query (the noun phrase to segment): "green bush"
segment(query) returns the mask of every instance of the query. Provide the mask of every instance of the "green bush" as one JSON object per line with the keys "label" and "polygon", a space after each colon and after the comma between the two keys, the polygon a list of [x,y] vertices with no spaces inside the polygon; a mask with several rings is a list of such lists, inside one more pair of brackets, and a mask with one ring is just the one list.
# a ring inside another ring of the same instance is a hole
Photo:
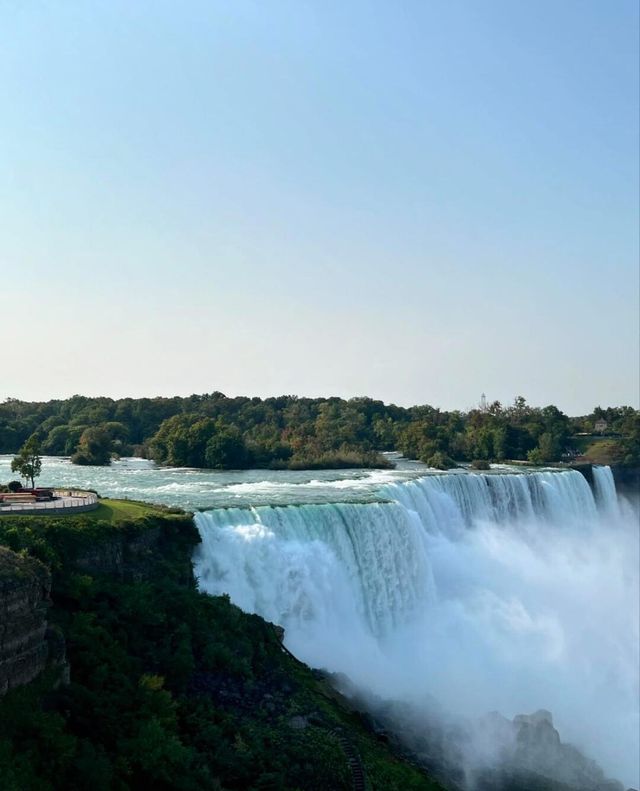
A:
{"label": "green bush", "polygon": [[439,451],[421,460],[423,460],[429,467],[441,470],[447,470],[456,466],[455,461],[442,452]]}

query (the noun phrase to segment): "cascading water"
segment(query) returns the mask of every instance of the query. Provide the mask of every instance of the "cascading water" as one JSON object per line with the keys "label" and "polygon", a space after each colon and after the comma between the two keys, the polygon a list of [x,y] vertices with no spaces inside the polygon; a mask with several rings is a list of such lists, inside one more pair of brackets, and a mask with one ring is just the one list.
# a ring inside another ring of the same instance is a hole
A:
{"label": "cascading water", "polygon": [[613,475],[609,466],[594,466],[592,469],[596,501],[601,511],[606,514],[615,518],[620,516],[620,510]]}
{"label": "cascading water", "polygon": [[196,558],[196,571],[202,588],[209,591],[227,592],[239,606],[290,628],[304,630],[312,624],[323,629],[336,629],[338,618],[348,634],[355,625],[374,634],[386,632],[420,604],[430,600],[433,594],[433,582],[422,529],[418,519],[398,503],[343,504],[218,509],[197,516],[203,542]]}
{"label": "cascading water", "polygon": [[346,673],[354,682],[380,695],[414,702],[433,695],[450,711],[471,717],[496,708],[509,716],[543,707],[553,710],[560,731],[598,758],[609,772],[637,784],[638,708],[638,537],[634,519],[620,509],[609,467],[594,469],[595,498],[584,476],[574,471],[515,474],[442,474],[380,485],[378,502],[312,504],[215,509],[195,516],[203,540],[193,559],[201,590],[216,594],[228,593],[235,603],[285,627],[287,647],[308,664]]}

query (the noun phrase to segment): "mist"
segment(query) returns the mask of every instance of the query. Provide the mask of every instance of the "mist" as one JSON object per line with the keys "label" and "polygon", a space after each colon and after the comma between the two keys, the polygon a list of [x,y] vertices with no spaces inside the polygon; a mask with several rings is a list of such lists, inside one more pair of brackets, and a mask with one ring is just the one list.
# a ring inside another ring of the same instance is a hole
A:
{"label": "mist", "polygon": [[287,647],[308,664],[346,675],[373,712],[386,706],[388,720],[402,731],[402,722],[434,733],[433,727],[465,733],[455,754],[473,769],[499,761],[515,732],[498,717],[495,730],[473,726],[491,711],[508,718],[548,709],[562,740],[597,761],[606,775],[631,786],[639,786],[639,584],[638,513],[628,502],[616,498],[609,469],[596,470],[596,500],[580,473],[539,473],[534,475],[436,476],[382,488],[392,502],[363,505],[308,506],[211,512],[197,516],[204,544],[194,560],[202,589],[217,593],[228,592],[238,605],[285,626]]}

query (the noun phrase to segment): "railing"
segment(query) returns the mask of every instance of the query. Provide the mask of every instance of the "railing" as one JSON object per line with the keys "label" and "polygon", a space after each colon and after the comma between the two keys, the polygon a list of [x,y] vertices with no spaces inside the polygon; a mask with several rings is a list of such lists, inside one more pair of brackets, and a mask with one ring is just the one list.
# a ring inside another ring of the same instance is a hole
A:
{"label": "railing", "polygon": [[63,513],[69,511],[89,511],[98,507],[98,498],[95,493],[71,489],[56,489],[53,493],[57,499],[47,501],[18,503],[0,503],[0,514],[7,513],[20,513],[39,514],[44,512],[49,513]]}
{"label": "railing", "polygon": [[57,488],[59,489],[53,489],[54,496],[59,497],[69,497],[87,499],[87,500],[91,499],[92,502],[97,502],[97,496],[95,493],[84,490]]}

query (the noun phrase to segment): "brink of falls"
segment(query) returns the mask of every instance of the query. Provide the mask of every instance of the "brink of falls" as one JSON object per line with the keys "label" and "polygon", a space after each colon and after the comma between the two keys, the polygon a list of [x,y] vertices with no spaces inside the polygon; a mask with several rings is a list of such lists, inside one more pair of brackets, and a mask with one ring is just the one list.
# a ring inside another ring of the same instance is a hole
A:
{"label": "brink of falls", "polygon": [[373,695],[426,705],[435,698],[444,710],[460,717],[479,717],[494,709],[509,717],[522,712],[550,709],[560,733],[601,763],[606,772],[631,784],[638,784],[638,532],[636,518],[624,501],[619,501],[609,467],[594,468],[594,491],[578,471],[433,475],[380,483],[375,497],[365,502],[335,502],[219,508],[195,515],[202,539],[193,561],[201,589],[214,594],[227,593],[241,608],[284,626],[289,650],[311,665],[347,674],[357,686]]}

